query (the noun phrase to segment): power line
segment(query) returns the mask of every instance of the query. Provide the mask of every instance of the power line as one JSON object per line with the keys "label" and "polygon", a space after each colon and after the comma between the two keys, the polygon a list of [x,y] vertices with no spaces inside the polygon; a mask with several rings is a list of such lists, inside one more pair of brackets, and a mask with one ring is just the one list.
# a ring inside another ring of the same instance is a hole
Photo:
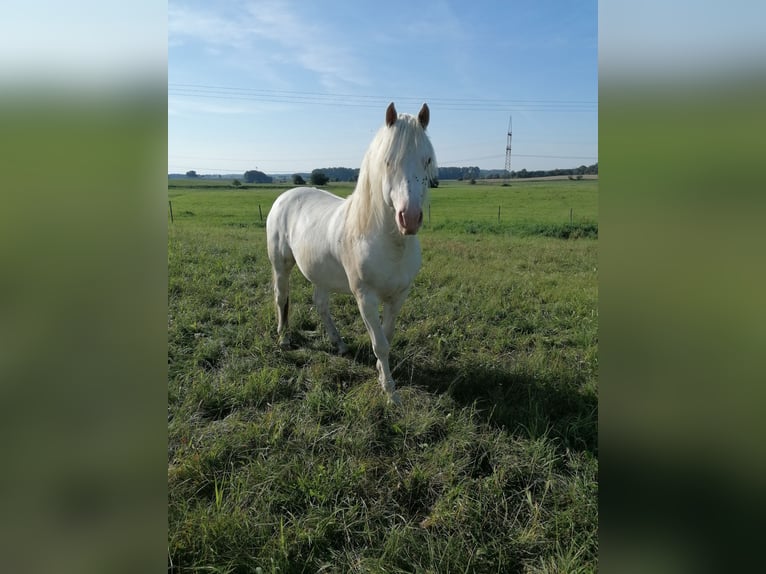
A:
{"label": "power line", "polygon": [[[182,87],[217,90],[229,90],[234,91],[279,94],[288,94],[326,97],[361,98],[380,99],[381,96],[375,95],[343,94],[337,93],[305,91],[285,90],[275,90],[256,88],[248,88],[225,86],[216,86],[200,84],[168,83],[168,87]],[[558,103],[589,104],[596,105],[597,101],[573,100],[507,100],[480,98],[434,98],[430,101],[457,102],[504,102],[509,101],[521,103]],[[401,99],[410,99],[418,101],[421,98],[416,98],[409,96],[400,96]]]}
{"label": "power line", "polygon": [[597,112],[597,102],[576,100],[545,100],[541,99],[523,100],[512,100],[477,98],[426,98],[407,96],[390,96],[386,97],[370,95],[274,90],[195,84],[169,83],[168,88],[168,95],[180,97],[254,101],[270,103],[341,106],[346,107],[378,107],[387,103],[391,100],[399,101],[404,105],[412,104],[417,105],[425,99],[443,109],[455,111],[506,111],[510,109],[521,111],[576,112]]}
{"label": "power line", "polygon": [[[514,153],[514,157],[519,157],[543,159],[588,160],[595,161],[599,158],[595,156],[561,156],[547,155],[525,154],[518,154]],[[439,166],[450,164],[466,163],[469,162],[494,159],[500,159],[506,157],[503,155],[498,155],[494,155],[470,158],[454,159],[439,161]]]}
{"label": "power line", "polygon": [[[375,108],[383,106],[393,99],[403,106],[420,105],[424,100],[445,110],[469,112],[491,111],[548,112],[576,112],[597,113],[598,101],[571,100],[467,98],[449,98],[443,97],[429,98],[406,96],[388,96],[324,92],[264,89],[184,83],[168,83],[168,96],[194,99],[199,98],[217,99],[233,101],[239,100],[256,102],[295,105],[314,105]],[[549,159],[597,161],[597,156],[577,156],[522,154],[514,153],[514,157]],[[168,159],[176,163],[185,163],[183,159],[215,160],[236,163],[249,160],[245,158],[215,158],[171,155]],[[452,165],[490,159],[500,159],[499,154],[474,158],[439,161],[443,165]],[[207,171],[236,173],[240,170],[227,170],[216,168]],[[273,161],[285,163],[294,163],[296,158]],[[323,161],[313,157],[312,162]],[[339,161],[337,157],[331,161]]]}
{"label": "power line", "polygon": [[593,160],[598,158],[595,156],[569,156],[547,155],[521,154],[513,154],[517,157],[541,158],[550,159],[581,159],[586,160],[590,159]]}

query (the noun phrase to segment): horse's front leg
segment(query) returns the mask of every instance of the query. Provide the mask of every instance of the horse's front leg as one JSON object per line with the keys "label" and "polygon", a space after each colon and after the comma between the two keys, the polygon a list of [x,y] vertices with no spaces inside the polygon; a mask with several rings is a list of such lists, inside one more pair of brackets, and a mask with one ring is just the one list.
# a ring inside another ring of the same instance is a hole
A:
{"label": "horse's front leg", "polygon": [[390,344],[382,326],[378,310],[380,302],[379,298],[371,292],[361,289],[354,292],[363,319],[372,342],[373,350],[377,358],[377,368],[381,385],[389,400],[397,404],[401,403],[391,374],[389,363]]}
{"label": "horse's front leg", "polygon": [[384,301],[383,308],[383,321],[382,325],[384,333],[390,345],[393,341],[395,321],[404,303],[410,289],[408,289],[395,298],[390,300]]}

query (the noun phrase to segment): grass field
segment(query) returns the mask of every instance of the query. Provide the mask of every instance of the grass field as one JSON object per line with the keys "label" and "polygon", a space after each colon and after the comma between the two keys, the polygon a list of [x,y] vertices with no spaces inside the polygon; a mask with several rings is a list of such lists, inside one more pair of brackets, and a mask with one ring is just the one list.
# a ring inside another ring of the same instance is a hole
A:
{"label": "grass field", "polygon": [[[333,315],[351,350],[351,358],[334,356],[311,304],[311,286],[295,271],[292,278],[291,319],[297,348],[282,352],[278,347],[264,232],[267,210],[282,189],[274,186],[247,190],[171,188],[173,223],[169,223],[168,413],[169,567],[172,572],[424,572],[589,572],[597,570],[598,447],[597,442],[597,285],[597,180],[515,183],[508,187],[443,182],[431,195],[430,217],[420,235],[425,261],[399,319],[392,350],[392,366],[403,405],[388,405],[378,385],[370,342],[352,297],[336,296],[332,301]],[[352,191],[347,184],[329,188],[342,196]]]}

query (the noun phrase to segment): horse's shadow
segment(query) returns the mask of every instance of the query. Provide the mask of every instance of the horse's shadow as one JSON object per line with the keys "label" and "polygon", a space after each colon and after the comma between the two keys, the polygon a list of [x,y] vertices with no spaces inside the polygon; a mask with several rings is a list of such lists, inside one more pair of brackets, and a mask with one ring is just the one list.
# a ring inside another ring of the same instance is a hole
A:
{"label": "horse's shadow", "polygon": [[488,423],[519,435],[536,438],[543,436],[560,440],[568,449],[588,452],[597,456],[598,444],[598,401],[595,395],[578,391],[582,383],[574,377],[569,380],[551,380],[535,374],[519,374],[503,368],[461,364],[432,368],[414,365],[405,367],[413,375],[411,384],[428,390],[434,393],[445,393],[462,406],[476,405]]}
{"label": "horse's shadow", "polygon": [[[582,391],[585,376],[577,373],[556,379],[537,373],[519,373],[503,367],[472,364],[464,359],[436,367],[412,357],[402,357],[395,346],[393,353],[394,367],[392,372],[398,388],[417,387],[436,394],[447,394],[459,405],[467,407],[477,406],[478,416],[489,424],[524,437],[547,437],[560,441],[567,449],[598,455],[598,400],[594,393]],[[344,356],[350,361],[374,367],[376,358],[369,343],[360,338],[351,338],[347,343],[349,352]],[[308,331],[293,342],[312,352],[335,353],[325,337],[320,337],[316,331]]]}

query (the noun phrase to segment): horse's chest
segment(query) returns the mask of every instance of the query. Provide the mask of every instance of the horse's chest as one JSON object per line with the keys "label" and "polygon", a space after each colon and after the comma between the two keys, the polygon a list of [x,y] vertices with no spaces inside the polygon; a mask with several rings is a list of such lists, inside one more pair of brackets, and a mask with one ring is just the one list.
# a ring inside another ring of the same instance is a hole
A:
{"label": "horse's chest", "polygon": [[409,288],[418,272],[421,265],[421,256],[419,244],[411,242],[402,249],[391,249],[384,246],[373,246],[366,255],[362,269],[362,280],[367,284],[375,288],[382,297],[394,296]]}
{"label": "horse's chest", "polygon": [[393,297],[409,289],[413,282],[417,273],[418,267],[405,269],[393,269],[390,275],[382,283],[379,289],[383,297]]}

